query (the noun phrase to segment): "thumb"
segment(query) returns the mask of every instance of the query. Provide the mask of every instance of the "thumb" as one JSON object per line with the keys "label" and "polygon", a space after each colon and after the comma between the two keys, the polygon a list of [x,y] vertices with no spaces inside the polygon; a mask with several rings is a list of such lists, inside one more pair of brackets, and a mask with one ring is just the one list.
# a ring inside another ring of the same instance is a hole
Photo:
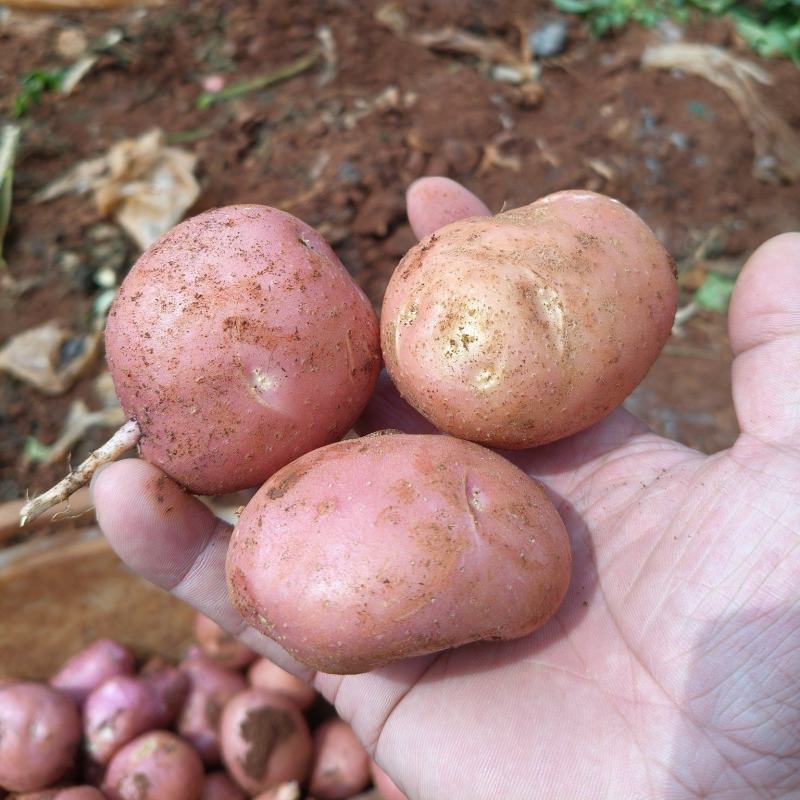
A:
{"label": "thumb", "polygon": [[729,335],[735,358],[732,369],[733,398],[741,431],[771,443],[779,442],[800,445],[800,305],[800,233],[788,233],[776,237],[763,244],[749,259],[737,282],[729,311]]}
{"label": "thumb", "polygon": [[445,177],[426,177],[414,181],[407,190],[406,197],[408,218],[416,238],[422,239],[430,233],[452,222],[469,217],[482,216],[489,216],[491,212],[481,200],[457,182]]}

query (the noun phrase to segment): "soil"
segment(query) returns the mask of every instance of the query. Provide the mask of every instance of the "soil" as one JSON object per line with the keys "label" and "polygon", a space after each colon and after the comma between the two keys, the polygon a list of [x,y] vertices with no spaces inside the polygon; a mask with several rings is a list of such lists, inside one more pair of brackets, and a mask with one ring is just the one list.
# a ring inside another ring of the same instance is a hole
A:
{"label": "soil", "polygon": [[[453,0],[445,4],[414,0],[394,6],[394,19],[407,27],[399,34],[376,19],[379,3],[335,0],[216,3],[204,0],[145,10],[27,15],[0,10],[0,113],[7,113],[21,77],[32,70],[68,64],[55,48],[62,31],[79,28],[90,41],[114,27],[123,33],[122,41],[103,54],[69,97],[50,91],[23,118],[12,219],[4,254],[19,285],[31,284],[21,295],[5,290],[0,301],[0,340],[52,319],[84,332],[99,288],[93,278],[98,267],[113,264],[120,278],[138,254],[134,245],[108,229],[89,197],[68,197],[36,206],[33,194],[82,159],[102,154],[114,143],[160,126],[176,144],[197,154],[202,192],[192,212],[223,204],[254,202],[283,207],[320,229],[377,306],[389,275],[413,241],[403,208],[405,186],[420,175],[445,174],[464,182],[495,210],[520,205],[559,188],[584,187],[614,195],[634,208],[654,229],[686,273],[701,268],[693,256],[702,242],[712,243],[705,255],[739,263],[765,238],[798,226],[800,195],[796,186],[764,184],[752,175],[753,151],[750,131],[724,92],[698,77],[641,69],[642,48],[662,34],[635,28],[598,42],[572,17],[564,54],[542,62],[541,91],[498,82],[472,57],[433,52],[411,41],[411,32],[453,25],[519,48],[520,26],[530,29],[558,16],[546,0]],[[724,316],[704,311],[687,321],[628,405],[660,432],[709,452],[729,446],[738,430],[730,399],[729,358]],[[59,435],[69,404],[78,397],[96,409],[92,380],[103,367],[99,362],[71,392],[48,398],[7,376],[0,376],[0,501],[46,488],[66,467],[27,467],[20,456],[28,436],[49,444]],[[202,79],[221,74],[229,85],[272,71],[317,47],[319,25],[330,28],[338,55],[334,77],[322,86],[320,66],[268,88],[198,110]],[[796,128],[800,123],[800,72],[786,61],[760,62],[775,81],[764,96]],[[694,24],[685,31],[686,40],[715,43],[751,58],[723,23]],[[73,451],[73,464],[110,434],[96,429]]]}

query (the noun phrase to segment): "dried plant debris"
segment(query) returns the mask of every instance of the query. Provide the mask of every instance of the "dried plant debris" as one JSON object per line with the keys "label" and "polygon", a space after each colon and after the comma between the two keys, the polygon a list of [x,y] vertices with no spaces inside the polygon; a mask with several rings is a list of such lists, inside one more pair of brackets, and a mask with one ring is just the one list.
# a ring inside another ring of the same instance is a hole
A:
{"label": "dried plant debris", "polygon": [[677,69],[702,77],[722,89],[736,106],[752,132],[755,155],[753,172],[756,177],[767,182],[796,182],[800,177],[800,134],[774,109],[769,106],[758,89],[758,85],[772,85],[772,78],[764,69],[750,61],[739,58],[718,47],[700,44],[671,43],[648,47],[642,57],[643,67],[654,69]]}
{"label": "dried plant debris", "polygon": [[376,21],[393,31],[398,37],[405,38],[422,47],[438,52],[476,57],[485,67],[486,74],[494,80],[517,85],[537,80],[540,75],[540,69],[529,46],[527,31],[520,31],[520,45],[519,52],[497,36],[479,35],[457,27],[449,26],[433,30],[416,31],[410,30],[408,18],[400,5],[396,3],[389,3],[380,7],[375,14]]}
{"label": "dried plant debris", "polygon": [[103,216],[112,215],[141,249],[145,249],[180,220],[199,195],[199,185],[194,175],[197,160],[195,155],[179,148],[167,145],[163,131],[155,129],[136,139],[125,139],[112,146],[106,155],[78,163],[66,174],[40,191],[35,198],[35,202],[45,202],[67,194],[81,194],[93,192],[98,212]]}
{"label": "dried plant debris", "polygon": [[100,351],[102,336],[100,325],[90,333],[78,336],[56,322],[51,321],[9,338],[0,351],[0,369],[47,395],[56,396],[66,393],[94,362]]}

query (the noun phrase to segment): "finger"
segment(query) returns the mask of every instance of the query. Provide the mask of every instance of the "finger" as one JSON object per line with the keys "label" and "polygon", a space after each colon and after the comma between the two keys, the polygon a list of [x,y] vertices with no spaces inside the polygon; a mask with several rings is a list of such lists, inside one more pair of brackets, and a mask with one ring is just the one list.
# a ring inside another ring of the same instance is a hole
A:
{"label": "finger", "polygon": [[126,459],[108,467],[96,476],[92,486],[98,521],[110,545],[125,564],[145,579],[167,590],[228,630],[252,649],[299,675],[308,677],[311,672],[296,663],[272,640],[247,627],[228,599],[225,572],[225,561],[231,526],[217,519],[209,509],[153,465],[138,459]]}
{"label": "finger", "polygon": [[420,239],[445,225],[463,218],[478,216],[489,216],[491,213],[484,203],[464,187],[449,178],[439,177],[426,177],[414,181],[407,190],[406,197],[408,217],[415,236]]}
{"label": "finger", "polygon": [[731,346],[735,357],[732,369],[733,399],[741,430],[764,441],[800,444],[800,314],[800,233],[788,233],[776,237],[763,244],[749,259],[738,279],[731,302],[728,321]]}
{"label": "finger", "polygon": [[437,433],[435,427],[426,419],[409,405],[400,395],[386,372],[382,371],[378,380],[375,391],[368,405],[355,427],[359,434],[364,435],[380,430],[391,429],[399,430],[405,433]]}

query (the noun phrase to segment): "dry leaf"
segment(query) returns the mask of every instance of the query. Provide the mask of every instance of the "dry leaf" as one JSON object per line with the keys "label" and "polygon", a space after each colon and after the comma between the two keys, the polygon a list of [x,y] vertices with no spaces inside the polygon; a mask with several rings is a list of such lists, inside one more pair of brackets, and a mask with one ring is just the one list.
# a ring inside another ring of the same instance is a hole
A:
{"label": "dry leaf", "polygon": [[166,146],[164,133],[156,128],[136,139],[129,139],[118,142],[104,156],[79,163],[64,176],[41,190],[33,199],[37,202],[44,202],[69,193],[81,194],[92,190],[99,213],[104,216],[112,215],[141,248],[145,249],[180,220],[199,195],[199,185],[194,176],[197,157],[179,148]]}
{"label": "dry leaf", "polygon": [[411,37],[412,41],[422,46],[433,50],[475,56],[487,61],[491,61],[514,66],[520,66],[520,58],[518,54],[501,40],[488,37],[481,37],[463,30],[452,27],[447,27],[439,30],[414,33]]}
{"label": "dry leaf", "polygon": [[72,387],[98,355],[103,332],[99,329],[80,338],[79,346],[74,348],[75,356],[65,361],[63,357],[65,345],[75,337],[70,331],[51,321],[40,326],[30,329],[10,338],[0,351],[0,369],[46,394],[54,396],[64,394]]}
{"label": "dry leaf", "polygon": [[26,460],[48,465],[63,462],[67,457],[74,446],[83,439],[88,430],[94,427],[117,429],[125,422],[126,418],[123,410],[119,405],[97,411],[90,411],[83,401],[77,400],[70,405],[62,432],[54,443],[50,445],[38,445],[37,449],[38,457],[32,458],[28,455]]}
{"label": "dry leaf", "polygon": [[767,105],[756,84],[771,85],[771,76],[756,64],[733,56],[721,48],[708,45],[674,43],[648,47],[642,57],[642,65],[647,68],[664,69],[679,69],[702,77],[722,89],[738,108],[752,132],[755,154],[753,173],[760,179],[772,183],[782,180],[793,182],[800,179],[800,135],[774,109]]}

